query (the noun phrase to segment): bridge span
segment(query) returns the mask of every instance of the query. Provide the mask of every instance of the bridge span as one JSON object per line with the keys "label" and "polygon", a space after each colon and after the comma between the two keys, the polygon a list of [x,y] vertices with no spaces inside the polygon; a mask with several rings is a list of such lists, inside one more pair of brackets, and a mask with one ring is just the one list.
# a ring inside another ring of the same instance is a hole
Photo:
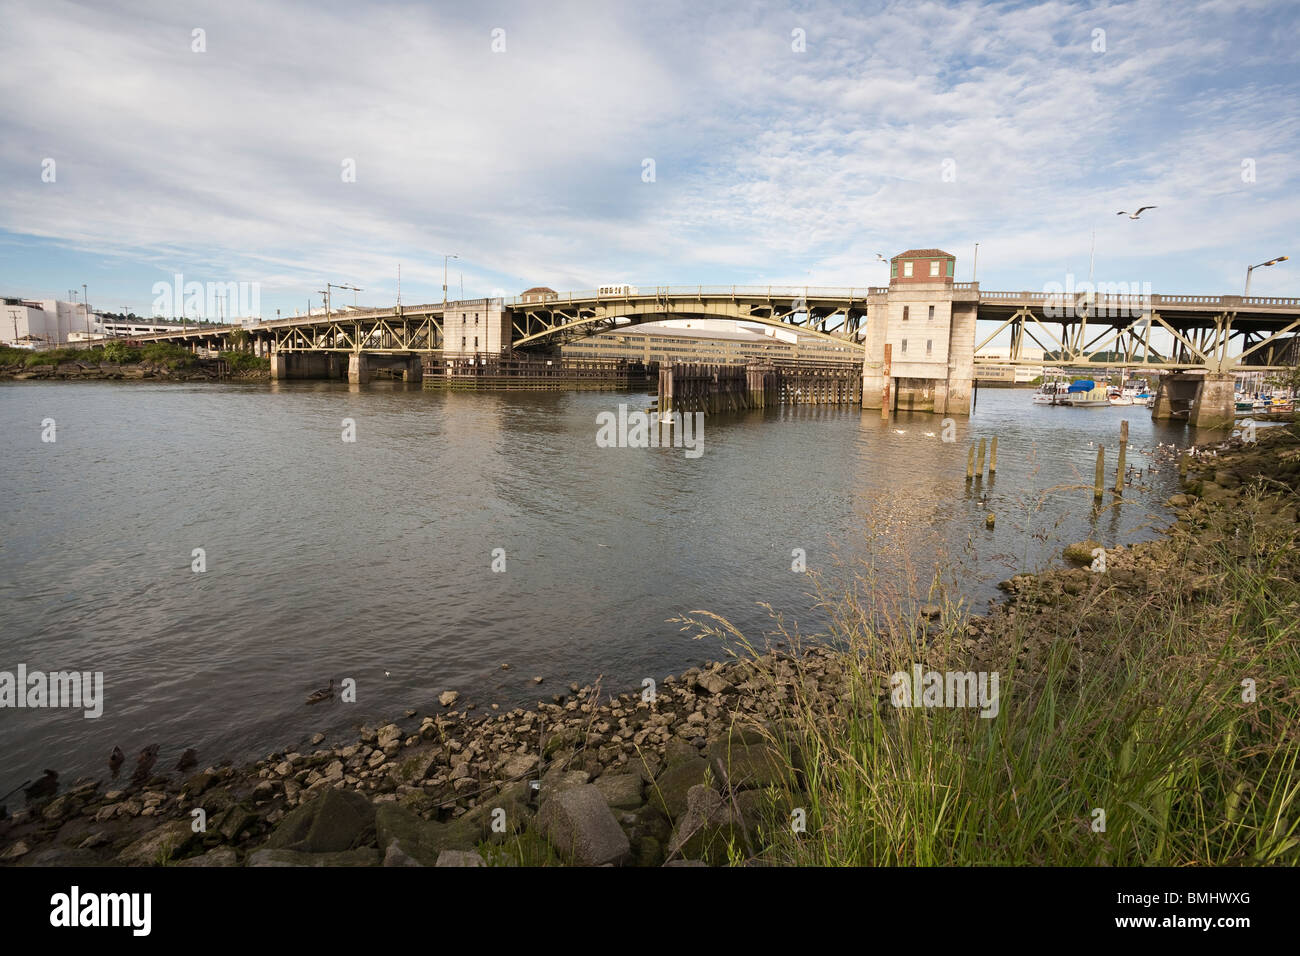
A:
{"label": "bridge span", "polygon": [[[885,346],[890,346],[890,394],[897,407],[968,415],[976,368],[987,365],[1121,366],[1164,374],[1172,389],[1194,388],[1192,421],[1210,427],[1232,424],[1232,372],[1284,368],[1297,364],[1296,331],[1300,326],[1300,298],[986,291],[974,282],[953,282],[942,250],[913,250],[893,258],[895,276],[886,287],[836,288],[755,286],[627,286],[563,293],[548,290],[511,298],[488,298],[310,314],[242,326],[248,348],[271,357],[273,377],[342,376],[344,356],[351,381],[366,381],[372,364],[398,365],[417,378],[420,357],[432,353],[450,359],[491,358],[519,351],[547,353],[574,339],[637,324],[672,319],[719,318],[797,330],[861,352],[863,364],[863,403],[878,409],[885,384]],[[229,348],[234,327],[205,327],[138,337],[206,348]],[[1007,357],[981,358],[978,354],[996,339],[1010,342]]]}

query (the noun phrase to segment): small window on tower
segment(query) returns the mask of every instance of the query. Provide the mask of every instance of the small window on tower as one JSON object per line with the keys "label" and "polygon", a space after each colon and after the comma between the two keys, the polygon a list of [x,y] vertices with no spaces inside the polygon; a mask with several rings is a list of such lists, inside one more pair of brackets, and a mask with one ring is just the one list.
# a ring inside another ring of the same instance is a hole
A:
{"label": "small window on tower", "polygon": [[940,263],[937,259],[930,262],[930,277],[938,277],[940,274]]}
{"label": "small window on tower", "polygon": [[907,340],[903,339],[901,342],[901,347],[900,351],[905,354],[907,350]]}
{"label": "small window on tower", "polygon": [[954,260],[948,259],[946,265],[946,273],[947,277],[952,277],[954,274]]}
{"label": "small window on tower", "polygon": [[931,304],[928,308],[928,319],[933,321],[935,314],[935,306]]}
{"label": "small window on tower", "polygon": [[913,270],[914,262],[909,260],[904,262],[904,277],[913,277]]}
{"label": "small window on tower", "polygon": [[927,340],[926,351],[927,356],[932,354],[932,340]]}
{"label": "small window on tower", "polygon": [[909,309],[908,305],[903,307],[902,321],[908,321],[909,317]]}
{"label": "small window on tower", "polygon": [[898,277],[898,265],[897,261],[891,262],[891,277]]}

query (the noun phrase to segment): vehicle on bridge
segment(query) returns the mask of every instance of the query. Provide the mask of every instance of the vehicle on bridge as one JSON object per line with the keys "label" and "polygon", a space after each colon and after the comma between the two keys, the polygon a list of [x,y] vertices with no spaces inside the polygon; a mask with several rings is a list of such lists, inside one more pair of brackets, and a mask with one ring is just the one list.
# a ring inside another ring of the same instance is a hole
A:
{"label": "vehicle on bridge", "polygon": [[620,296],[638,295],[639,291],[637,287],[625,284],[619,285],[602,285],[597,288],[597,296],[604,296],[611,295]]}

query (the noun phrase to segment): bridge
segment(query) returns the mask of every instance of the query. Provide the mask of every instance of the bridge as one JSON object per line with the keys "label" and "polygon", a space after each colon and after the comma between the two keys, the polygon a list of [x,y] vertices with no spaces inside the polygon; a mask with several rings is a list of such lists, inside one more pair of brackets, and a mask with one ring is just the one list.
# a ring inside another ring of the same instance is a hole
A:
{"label": "bridge", "polygon": [[[290,317],[243,326],[206,326],[135,335],[140,341],[167,341],[207,348],[228,348],[231,332],[247,331],[257,351],[460,352],[445,345],[444,316],[478,310],[484,317],[498,309],[509,318],[512,349],[551,349],[570,340],[644,322],[694,318],[723,318],[790,329],[861,349],[869,314],[886,307],[889,288],[721,287],[665,287],[619,295],[599,295],[595,290],[562,294],[544,302],[523,302],[520,297],[461,300],[435,304],[343,311]],[[975,365],[1043,364],[1042,356],[1024,354],[1026,344],[1038,345],[1056,364],[1100,364],[1162,370],[1211,369],[1217,371],[1289,368],[1281,353],[1282,337],[1300,329],[1300,298],[1222,296],[1053,294],[1049,293],[981,291],[977,283],[953,283],[953,302],[975,304],[977,321],[998,323],[975,347]],[[1009,327],[1012,353],[1006,358],[979,358],[978,353]],[[1163,354],[1151,333],[1165,331],[1174,342]]]}
{"label": "bridge", "polygon": [[[893,257],[906,268],[885,287],[840,288],[755,286],[627,286],[563,293],[544,291],[522,296],[316,313],[242,326],[252,350],[272,357],[272,377],[343,377],[363,383],[375,366],[396,367],[408,378],[420,377],[420,357],[431,353],[447,359],[490,358],[522,351],[546,354],[575,339],[638,324],[672,319],[721,318],[797,331],[861,351],[864,366],[863,403],[878,408],[888,378],[896,407],[967,415],[975,373],[980,366],[1043,365],[1122,367],[1164,373],[1172,398],[1156,415],[1175,413],[1177,405],[1205,406],[1203,382],[1218,382],[1203,414],[1189,410],[1193,422],[1212,427],[1231,423],[1232,372],[1284,369],[1296,364],[1296,330],[1300,328],[1300,298],[1073,292],[983,291],[976,282],[953,282],[939,266],[953,257],[938,250],[915,250]],[[208,327],[140,336],[141,340],[169,341],[201,348],[229,348],[233,327]],[[979,353],[999,337],[1010,342],[1007,357],[983,358]]]}

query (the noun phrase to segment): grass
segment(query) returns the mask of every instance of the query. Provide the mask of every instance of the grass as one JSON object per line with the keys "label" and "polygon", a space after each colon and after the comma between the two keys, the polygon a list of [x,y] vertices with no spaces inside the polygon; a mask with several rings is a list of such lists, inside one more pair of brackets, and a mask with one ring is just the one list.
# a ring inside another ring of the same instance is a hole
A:
{"label": "grass", "polygon": [[[785,826],[768,832],[759,856],[771,862],[798,865],[1294,865],[1300,862],[1300,575],[1295,521],[1274,518],[1278,500],[1255,493],[1207,516],[1204,527],[1165,542],[1167,564],[1150,587],[1123,591],[1101,574],[1076,599],[1061,595],[998,617],[991,646],[973,649],[968,615],[960,603],[946,603],[935,627],[918,624],[915,605],[935,601],[935,579],[899,577],[879,562],[859,566],[849,586],[816,586],[834,621],[826,638],[837,646],[838,701],[805,693],[808,660],[796,656],[785,709],[768,733],[798,781],[783,797],[806,814],[806,833]],[[917,662],[929,670],[998,670],[1001,708],[991,720],[974,708],[900,708],[891,703],[888,676]],[[774,681],[773,665],[722,619],[694,619],[701,631],[729,639]],[[796,647],[802,640],[778,620],[778,633]]]}

